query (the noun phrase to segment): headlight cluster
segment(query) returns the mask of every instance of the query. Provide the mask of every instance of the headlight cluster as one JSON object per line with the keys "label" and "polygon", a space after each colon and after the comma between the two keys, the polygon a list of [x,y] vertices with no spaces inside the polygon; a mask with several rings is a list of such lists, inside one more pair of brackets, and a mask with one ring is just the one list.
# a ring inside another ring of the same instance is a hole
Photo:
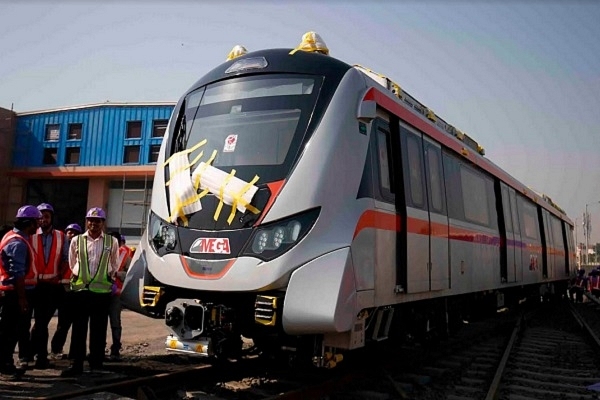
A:
{"label": "headlight cluster", "polygon": [[284,226],[277,226],[272,229],[265,229],[260,231],[254,238],[252,245],[252,249],[256,254],[260,254],[266,250],[277,250],[283,243],[293,243],[297,241],[302,227],[300,222],[295,220]]}
{"label": "headlight cluster", "polygon": [[158,255],[162,256],[165,254],[173,252],[178,248],[178,244],[176,227],[161,219],[152,212],[150,215],[150,223],[148,233],[148,239],[151,245]]}
{"label": "headlight cluster", "polygon": [[319,214],[319,209],[313,209],[304,213],[293,216],[284,220],[257,227],[245,248],[242,252],[243,255],[256,256],[262,259],[269,260],[274,258],[286,252],[303,238],[313,225]]}

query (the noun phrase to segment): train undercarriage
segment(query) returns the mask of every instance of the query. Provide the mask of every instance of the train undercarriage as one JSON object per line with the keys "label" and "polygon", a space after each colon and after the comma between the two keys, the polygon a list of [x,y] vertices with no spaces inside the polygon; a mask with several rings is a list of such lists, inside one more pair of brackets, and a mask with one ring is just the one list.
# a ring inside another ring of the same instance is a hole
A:
{"label": "train undercarriage", "polygon": [[566,296],[567,282],[560,282],[509,288],[502,291],[490,291],[404,303],[364,310],[357,316],[357,322],[352,332],[313,335],[291,336],[284,333],[281,321],[284,293],[258,294],[240,293],[236,295],[229,294],[226,299],[213,298],[205,300],[191,296],[169,300],[165,288],[146,287],[144,293],[147,310],[156,317],[163,317],[170,333],[165,340],[166,350],[215,359],[236,359],[249,351],[299,365],[312,365],[316,367],[333,368],[340,362],[347,351],[364,347],[370,343],[391,339],[399,341],[420,342],[445,338],[470,321],[480,319],[502,310],[512,309],[526,301],[543,301],[555,295]]}

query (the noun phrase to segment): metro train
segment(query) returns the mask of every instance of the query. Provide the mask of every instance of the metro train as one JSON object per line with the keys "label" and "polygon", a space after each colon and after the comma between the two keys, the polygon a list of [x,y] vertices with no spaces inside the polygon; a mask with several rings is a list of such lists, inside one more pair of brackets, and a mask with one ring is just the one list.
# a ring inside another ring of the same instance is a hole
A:
{"label": "metro train", "polygon": [[306,355],[316,367],[333,368],[347,352],[395,336],[418,337],[449,330],[472,313],[503,308],[545,293],[566,293],[568,279],[575,270],[573,222],[548,196],[534,192],[485,157],[483,147],[467,134],[449,124],[390,79],[361,65],[351,65],[330,56],[328,47],[316,32],[307,32],[296,48],[248,51],[236,45],[225,61],[201,78],[181,97],[171,116],[158,159],[146,229],[125,282],[121,300],[127,308],[166,321],[166,350],[208,357],[237,357],[247,337],[264,352],[285,351],[294,356]]}

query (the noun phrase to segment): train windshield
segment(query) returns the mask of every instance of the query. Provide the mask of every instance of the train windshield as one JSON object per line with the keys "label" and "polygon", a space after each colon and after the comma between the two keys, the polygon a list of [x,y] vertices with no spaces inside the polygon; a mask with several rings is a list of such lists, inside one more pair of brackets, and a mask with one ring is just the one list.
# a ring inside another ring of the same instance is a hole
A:
{"label": "train windshield", "polygon": [[[212,165],[228,172],[231,168],[236,168],[236,176],[249,181],[255,174],[260,176],[260,183],[282,179],[286,176],[299,150],[315,105],[322,79],[314,76],[288,75],[277,74],[235,78],[208,85],[189,94],[185,99],[185,115],[179,126],[175,139],[173,152],[195,149],[189,153],[189,160],[209,161],[212,157]],[[198,144],[207,141],[202,145]]]}

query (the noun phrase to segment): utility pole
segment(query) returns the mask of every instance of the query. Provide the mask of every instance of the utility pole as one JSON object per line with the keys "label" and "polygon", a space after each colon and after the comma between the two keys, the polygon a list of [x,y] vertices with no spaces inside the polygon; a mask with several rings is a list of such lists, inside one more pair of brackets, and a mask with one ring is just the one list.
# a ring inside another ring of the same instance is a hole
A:
{"label": "utility pole", "polygon": [[588,205],[586,202],[586,208],[584,216],[584,235],[586,240],[585,251],[586,258],[585,261],[586,267],[589,263],[589,233],[591,228],[589,225],[590,219],[588,211]]}
{"label": "utility pole", "polygon": [[579,248],[578,235],[578,218],[576,218],[575,223],[575,233],[576,251],[576,257],[577,255],[577,253],[579,253],[579,257],[577,257],[576,261],[577,269],[579,269],[581,264],[580,260],[581,256],[581,253]]}
{"label": "utility pole", "polygon": [[[589,204],[586,204],[586,207],[583,219],[584,234],[586,241],[586,265],[590,264],[589,263],[589,241],[591,236],[592,228],[591,221],[591,217],[588,211],[588,208]],[[597,201],[592,204],[599,203],[600,203],[600,201]]]}

